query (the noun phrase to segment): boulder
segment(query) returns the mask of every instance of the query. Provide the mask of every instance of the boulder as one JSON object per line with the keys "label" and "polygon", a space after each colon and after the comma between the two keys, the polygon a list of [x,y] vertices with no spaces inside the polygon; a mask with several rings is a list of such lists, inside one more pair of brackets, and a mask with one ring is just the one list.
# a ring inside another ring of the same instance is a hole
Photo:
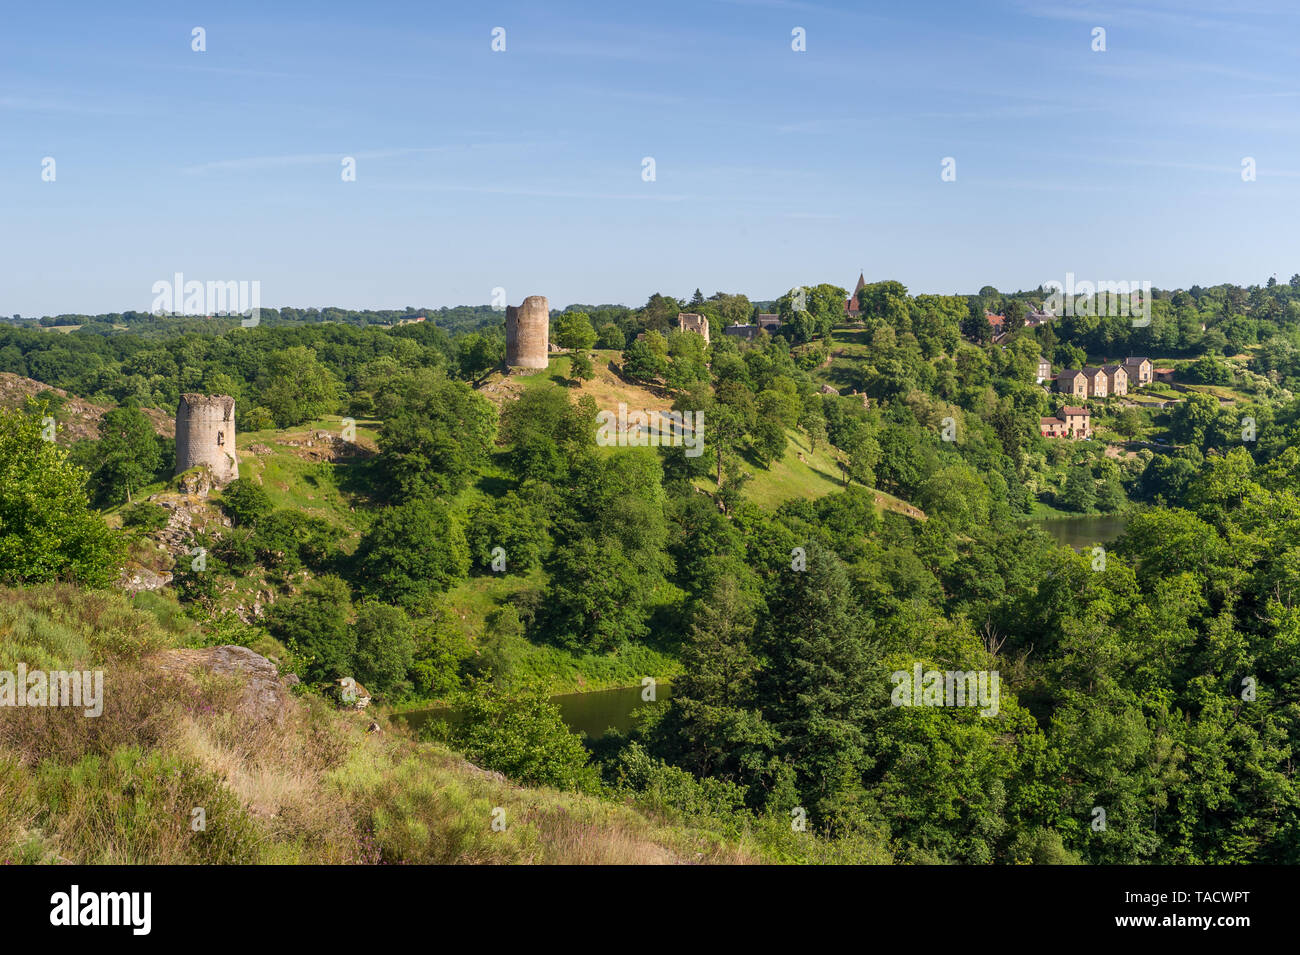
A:
{"label": "boulder", "polygon": [[335,681],[336,697],[341,707],[360,710],[368,706],[371,702],[371,698],[367,690],[352,677],[345,677]]}
{"label": "boulder", "polygon": [[159,670],[170,674],[190,677],[197,669],[215,674],[240,678],[245,689],[235,710],[242,715],[260,722],[280,722],[288,709],[296,704],[291,700],[286,681],[281,681],[276,664],[246,647],[226,645],[211,648],[167,650],[156,655],[153,659]]}

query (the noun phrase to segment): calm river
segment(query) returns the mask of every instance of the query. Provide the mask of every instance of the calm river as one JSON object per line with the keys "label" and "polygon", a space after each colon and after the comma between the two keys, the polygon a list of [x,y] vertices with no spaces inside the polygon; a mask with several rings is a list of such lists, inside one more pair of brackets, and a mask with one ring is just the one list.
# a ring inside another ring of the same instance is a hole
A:
{"label": "calm river", "polygon": [[[551,701],[559,706],[562,718],[571,730],[587,734],[590,738],[600,738],[611,728],[626,732],[631,728],[633,713],[639,706],[648,705],[641,699],[643,688],[639,685],[598,691],[564,694],[551,697]],[[414,729],[432,719],[454,718],[454,711],[446,707],[397,714],[394,718],[405,719]],[[661,702],[671,698],[671,685],[660,682],[656,688],[656,701]]]}
{"label": "calm river", "polygon": [[1108,544],[1115,540],[1124,530],[1127,522],[1123,515],[1098,515],[1073,518],[1050,518],[1031,521],[1061,544],[1077,550],[1081,548]]}

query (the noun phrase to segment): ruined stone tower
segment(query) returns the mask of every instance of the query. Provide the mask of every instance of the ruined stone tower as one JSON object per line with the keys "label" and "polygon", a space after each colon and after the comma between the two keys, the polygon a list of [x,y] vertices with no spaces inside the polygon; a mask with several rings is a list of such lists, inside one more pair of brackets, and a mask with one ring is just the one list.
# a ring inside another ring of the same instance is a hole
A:
{"label": "ruined stone tower", "polygon": [[506,367],[546,368],[548,364],[549,310],[548,299],[544,296],[528,296],[519,307],[508,306],[506,310]]}
{"label": "ruined stone tower", "polygon": [[702,315],[694,313],[678,313],[679,331],[690,331],[703,336],[706,346],[710,341],[710,329],[708,320]]}
{"label": "ruined stone tower", "polygon": [[214,486],[222,486],[238,478],[238,460],[235,448],[234,398],[222,395],[211,396],[190,393],[181,395],[176,415],[176,474],[199,465],[207,465],[211,472]]}

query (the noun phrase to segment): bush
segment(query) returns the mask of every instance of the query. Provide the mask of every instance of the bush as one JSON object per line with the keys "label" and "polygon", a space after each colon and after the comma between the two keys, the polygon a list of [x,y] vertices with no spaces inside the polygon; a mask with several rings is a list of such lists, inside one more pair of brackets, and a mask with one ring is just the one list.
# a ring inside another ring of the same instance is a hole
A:
{"label": "bush", "polygon": [[269,496],[262,487],[246,478],[238,478],[230,483],[222,492],[220,503],[223,510],[238,525],[253,525],[261,518],[271,513],[273,506]]}
{"label": "bush", "polygon": [[94,585],[104,585],[117,573],[120,544],[99,515],[90,510],[86,489],[87,473],[68,462],[67,452],[43,438],[41,418],[45,408],[37,406],[26,412],[0,409],[0,582],[31,583],[68,579]]}
{"label": "bush", "polygon": [[351,612],[350,596],[346,585],[338,577],[322,577],[307,585],[301,593],[281,600],[271,606],[267,612],[266,623],[272,635],[286,644],[290,650],[304,659],[305,671],[311,680],[322,682],[350,675],[356,653],[357,636],[348,623]]}
{"label": "bush", "polygon": [[460,519],[442,502],[416,499],[404,505],[385,508],[362,538],[356,554],[358,568],[372,593],[409,609],[426,604],[430,598],[467,577],[469,566],[469,551]]}
{"label": "bush", "polygon": [[597,342],[597,347],[603,349],[623,350],[626,344],[626,337],[620,328],[612,323],[606,323],[600,330]]}
{"label": "bush", "polygon": [[244,413],[242,421],[239,426],[242,431],[258,431],[270,429],[274,426],[274,419],[270,410],[262,406],[257,406]]}
{"label": "bush", "polygon": [[256,564],[256,548],[254,544],[254,534],[249,528],[237,527],[228,532],[213,545],[213,553],[225,569],[235,573],[242,573],[251,569]]}
{"label": "bush", "polygon": [[257,523],[252,540],[258,561],[267,568],[284,573],[293,573],[305,565],[314,569],[325,569],[334,552],[336,535],[332,526],[325,520],[295,511],[279,510],[260,518]]}
{"label": "bush", "polygon": [[492,566],[495,548],[500,547],[504,553],[505,574],[524,574],[540,564],[550,545],[548,529],[551,521],[540,502],[524,498],[512,490],[499,499],[482,498],[469,509],[467,527],[475,570],[483,572],[497,572]]}
{"label": "bush", "polygon": [[138,529],[146,533],[160,530],[166,526],[169,520],[170,512],[165,508],[155,503],[144,501],[129,505],[121,510],[121,515],[124,526]]}
{"label": "bush", "polygon": [[355,674],[368,689],[385,693],[393,693],[408,688],[407,676],[413,662],[415,644],[414,631],[411,620],[402,609],[376,602],[368,601],[360,605],[354,627],[356,647],[355,656]]}
{"label": "bush", "polygon": [[749,816],[745,803],[745,789],[738,785],[711,777],[698,778],[689,772],[652,757],[638,742],[630,742],[618,755],[611,766],[614,784],[634,790],[646,805],[657,811],[671,810],[689,817],[710,817],[723,820],[733,824]]}
{"label": "bush", "polygon": [[501,772],[518,782],[531,786],[546,785],[564,789],[593,789],[597,784],[597,773],[588,764],[588,755],[580,737],[569,730],[562,720],[559,707],[550,702],[543,688],[533,687],[517,692],[504,692],[487,683],[476,682],[454,703],[461,715],[460,720],[448,730],[451,744],[473,762]]}
{"label": "bush", "polygon": [[455,691],[461,687],[461,670],[469,659],[477,659],[460,627],[456,616],[447,606],[439,604],[431,608],[426,618],[420,621],[415,630],[415,650],[410,675],[417,692],[424,697],[440,697]]}

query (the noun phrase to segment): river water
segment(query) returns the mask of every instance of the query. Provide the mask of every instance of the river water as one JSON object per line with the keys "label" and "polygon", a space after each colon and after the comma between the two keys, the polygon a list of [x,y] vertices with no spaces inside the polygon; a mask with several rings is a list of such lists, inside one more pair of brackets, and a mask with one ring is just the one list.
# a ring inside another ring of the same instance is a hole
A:
{"label": "river water", "polygon": [[[610,728],[625,732],[632,728],[634,711],[648,703],[642,699],[643,688],[639,685],[605,690],[551,696],[551,702],[558,705],[563,720],[572,731],[584,733],[593,738],[602,737]],[[406,720],[414,729],[433,719],[454,719],[454,711],[447,706],[398,714],[394,717]],[[661,702],[671,698],[671,685],[660,682],[655,689],[656,701]]]}
{"label": "river water", "polygon": [[1095,515],[1075,518],[1049,518],[1037,520],[1031,522],[1050,535],[1060,544],[1078,550],[1082,548],[1110,544],[1124,531],[1127,521],[1123,515]]}

